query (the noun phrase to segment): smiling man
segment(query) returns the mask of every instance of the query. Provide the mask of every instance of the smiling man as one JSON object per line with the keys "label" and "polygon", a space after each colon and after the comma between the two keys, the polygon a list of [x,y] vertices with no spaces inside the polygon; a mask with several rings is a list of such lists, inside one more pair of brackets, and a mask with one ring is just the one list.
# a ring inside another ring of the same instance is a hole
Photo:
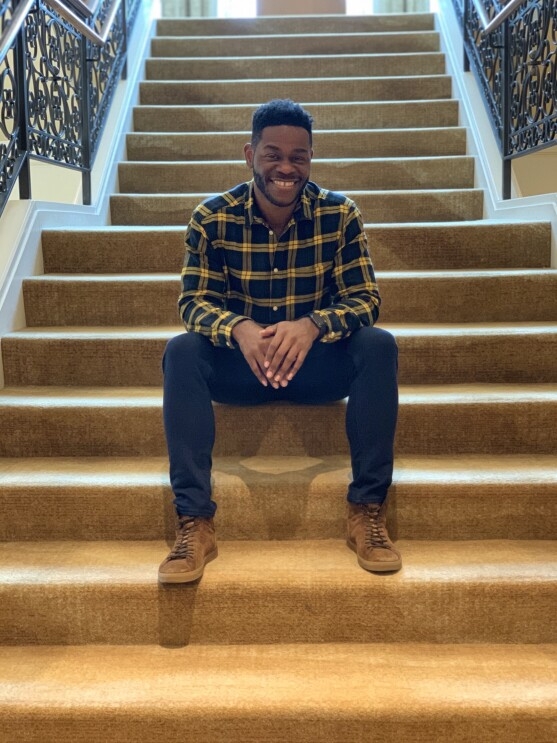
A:
{"label": "smiling man", "polygon": [[257,108],[253,116],[251,141],[243,149],[254,178],[202,203],[193,214],[185,236],[186,250],[179,307],[187,331],[170,340],[164,355],[164,419],[177,520],[175,545],[159,568],[159,580],[164,583],[186,583],[201,577],[206,563],[218,556],[213,519],[216,508],[210,487],[215,425],[212,402],[247,405],[278,401],[317,404],[347,398],[346,427],[352,462],[352,480],[348,487],[347,541],[362,568],[381,573],[401,569],[401,556],[389,538],[385,519],[387,493],[392,477],[394,438],[398,407],[396,342],[390,334],[374,326],[381,304],[360,214],[354,202],[343,195],[321,188],[309,180],[312,156],[312,116],[291,100],[274,100]]}

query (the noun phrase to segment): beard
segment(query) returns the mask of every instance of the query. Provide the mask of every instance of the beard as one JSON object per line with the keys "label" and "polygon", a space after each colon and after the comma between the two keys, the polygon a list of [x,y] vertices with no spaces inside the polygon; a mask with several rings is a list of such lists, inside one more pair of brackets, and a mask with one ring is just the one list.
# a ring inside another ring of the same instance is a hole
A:
{"label": "beard", "polygon": [[253,169],[254,180],[255,184],[268,201],[275,206],[280,207],[289,207],[296,203],[299,199],[301,193],[305,187],[309,180],[309,178],[307,178],[302,182],[289,202],[285,202],[276,198],[270,192],[263,176],[257,171]]}

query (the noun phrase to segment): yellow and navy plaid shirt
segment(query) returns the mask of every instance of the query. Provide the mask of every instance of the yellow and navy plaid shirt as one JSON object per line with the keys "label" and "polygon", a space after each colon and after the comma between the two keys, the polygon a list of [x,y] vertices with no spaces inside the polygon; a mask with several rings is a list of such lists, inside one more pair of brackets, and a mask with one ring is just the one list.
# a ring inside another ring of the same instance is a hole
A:
{"label": "yellow and navy plaid shirt", "polygon": [[247,317],[264,326],[286,320],[295,320],[315,311],[324,318],[328,331],[322,339],[323,343],[337,341],[364,325],[372,325],[378,318],[380,299],[360,214],[353,201],[340,194],[321,189],[309,181],[284,232],[279,238],[269,229],[254,199],[253,181],[239,185],[224,194],[209,198],[194,210],[185,238],[186,252],[182,278],[183,290],[179,298],[180,313],[187,330],[205,335],[217,346],[235,348],[231,333],[233,326]]}

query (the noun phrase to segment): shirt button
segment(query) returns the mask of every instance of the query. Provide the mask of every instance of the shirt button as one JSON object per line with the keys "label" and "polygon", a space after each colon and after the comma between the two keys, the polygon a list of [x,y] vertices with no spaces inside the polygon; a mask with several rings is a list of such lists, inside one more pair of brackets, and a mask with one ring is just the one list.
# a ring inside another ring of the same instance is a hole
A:
{"label": "shirt button", "polygon": [[277,273],[278,272],[278,268],[276,266],[273,270],[274,273]]}
{"label": "shirt button", "polygon": [[273,306],[273,311],[278,311],[278,306]]}

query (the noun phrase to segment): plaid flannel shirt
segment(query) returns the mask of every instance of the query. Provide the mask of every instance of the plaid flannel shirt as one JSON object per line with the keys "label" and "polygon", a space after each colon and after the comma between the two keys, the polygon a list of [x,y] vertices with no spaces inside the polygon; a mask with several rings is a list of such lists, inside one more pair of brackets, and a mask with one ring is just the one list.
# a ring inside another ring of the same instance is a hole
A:
{"label": "plaid flannel shirt", "polygon": [[202,333],[216,346],[235,348],[231,333],[236,324],[248,318],[263,326],[286,320],[296,320],[314,311],[324,318],[328,329],[321,342],[335,342],[363,326],[374,324],[379,314],[380,299],[360,213],[352,200],[342,195],[321,188],[309,181],[280,239],[270,230],[254,199],[253,181],[239,185],[226,193],[209,198],[194,210],[185,235],[186,250],[179,304],[180,314],[188,331]]}

